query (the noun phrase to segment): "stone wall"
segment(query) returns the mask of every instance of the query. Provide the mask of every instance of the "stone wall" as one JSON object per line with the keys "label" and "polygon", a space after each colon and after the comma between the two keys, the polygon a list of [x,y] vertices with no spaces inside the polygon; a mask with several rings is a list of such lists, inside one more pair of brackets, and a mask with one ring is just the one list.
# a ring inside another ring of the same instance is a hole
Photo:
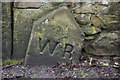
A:
{"label": "stone wall", "polygon": [[[14,27],[13,50],[13,57],[16,58],[23,58],[26,56],[26,52],[27,50],[31,32],[32,31],[33,23],[37,20],[49,13],[55,10],[63,5],[68,7],[70,12],[74,15],[71,16],[73,16],[83,33],[84,33],[85,37],[81,39],[84,39],[83,44],[85,45],[80,49],[84,49],[84,53],[93,57],[100,58],[98,59],[107,58],[111,58],[116,56],[120,56],[120,49],[119,51],[120,45],[120,3],[118,2],[110,3],[110,2],[105,4],[105,3],[98,2],[86,3],[81,2],[79,3],[70,3],[72,2],[64,3],[27,3],[22,2],[24,3],[14,3]],[[10,46],[11,46],[9,41],[11,40],[10,36],[5,38],[4,40],[4,36],[8,36],[7,34],[3,33],[3,49],[5,51],[4,49],[9,49],[10,52]],[[6,29],[5,30],[11,31],[10,27]],[[6,27],[9,25],[7,25],[9,21],[5,20],[7,21],[6,26]],[[8,16],[11,13],[7,13]],[[8,46],[8,48],[4,48],[7,46]],[[4,32],[4,28],[5,28],[4,26],[3,30]],[[7,52],[5,53],[9,53],[9,54],[11,53]],[[9,10],[10,9],[6,10],[9,11]],[[10,32],[9,35],[11,35]]]}
{"label": "stone wall", "polygon": [[120,46],[120,34],[119,36],[120,30],[120,3],[116,3],[118,2],[114,3],[110,3],[106,4],[98,3],[87,3],[77,4],[73,11],[76,19],[85,34],[85,50],[87,54],[93,57],[93,56],[100,59],[104,58],[108,58],[118,56],[120,56],[119,50]]}

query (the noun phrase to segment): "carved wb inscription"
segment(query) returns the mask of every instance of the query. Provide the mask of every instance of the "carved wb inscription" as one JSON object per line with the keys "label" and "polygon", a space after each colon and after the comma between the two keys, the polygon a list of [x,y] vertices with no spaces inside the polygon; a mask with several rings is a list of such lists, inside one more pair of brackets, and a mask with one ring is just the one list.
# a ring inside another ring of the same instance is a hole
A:
{"label": "carved wb inscription", "polygon": [[[52,56],[54,56],[54,52],[56,48],[58,45],[59,44],[61,43],[54,40],[48,40],[48,39],[44,41],[42,45],[41,44],[42,40],[39,36],[39,41],[40,53],[41,55],[44,54],[43,52],[48,43],[49,43],[49,49],[51,57]],[[74,46],[70,44],[65,44],[63,56],[61,56],[65,58],[65,54],[68,53],[69,53],[69,58],[71,58],[71,53],[73,50]],[[50,44],[51,42],[52,44],[51,46]],[[68,50],[68,48],[69,48],[69,49]]]}

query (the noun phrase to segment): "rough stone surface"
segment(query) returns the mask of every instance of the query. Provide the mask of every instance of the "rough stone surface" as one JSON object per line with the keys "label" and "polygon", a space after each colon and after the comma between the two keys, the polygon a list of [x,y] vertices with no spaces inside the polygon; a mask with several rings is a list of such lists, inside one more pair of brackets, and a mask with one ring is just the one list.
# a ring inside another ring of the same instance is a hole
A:
{"label": "rough stone surface", "polygon": [[34,22],[32,30],[31,37],[29,43],[28,50],[27,48],[26,64],[34,65],[47,64],[52,65],[50,64],[55,64],[59,62],[66,62],[70,63],[75,64],[79,62],[79,58],[81,54],[81,49],[83,44],[82,40],[83,42],[84,35],[81,30],[79,26],[76,22],[72,15],[69,11],[68,8],[63,6],[64,7],[58,8],[60,9],[55,10],[51,13],[49,13],[49,14]]}
{"label": "rough stone surface", "polygon": [[120,17],[120,2],[113,2],[109,3],[110,7],[108,13],[112,15],[119,15]]}
{"label": "rough stone surface", "polygon": [[119,50],[120,46],[120,32],[118,29],[118,31],[104,32],[101,33],[94,41],[89,44],[86,48],[87,53],[94,55],[101,56],[106,56],[104,57],[108,56],[106,57],[115,56],[120,56],[119,51],[120,53],[120,48]]}
{"label": "rough stone surface", "polygon": [[13,48],[14,46],[13,57],[16,58],[24,58],[25,56],[25,55],[27,48],[29,40],[30,32],[31,34],[31,29],[33,25],[33,22],[38,19],[42,17],[44,15],[50,11],[48,10],[52,10],[54,8],[49,4],[45,4],[47,5],[42,5],[42,8],[36,9],[14,9],[14,44]]}
{"label": "rough stone surface", "polygon": [[10,56],[11,52],[11,14],[10,3],[6,2],[7,3],[2,3],[2,56],[5,58]]}

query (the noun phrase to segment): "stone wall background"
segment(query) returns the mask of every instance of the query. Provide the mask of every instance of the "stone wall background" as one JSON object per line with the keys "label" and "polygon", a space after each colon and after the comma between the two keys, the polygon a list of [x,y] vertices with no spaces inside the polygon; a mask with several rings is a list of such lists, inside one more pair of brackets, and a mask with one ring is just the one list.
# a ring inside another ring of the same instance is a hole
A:
{"label": "stone wall background", "polygon": [[80,26],[83,30],[85,34],[85,50],[87,54],[93,57],[95,57],[99,59],[103,59],[108,58],[106,59],[113,57],[118,56],[120,55],[119,51],[120,47],[120,34],[119,36],[120,30],[120,4],[116,2],[113,3],[104,4],[100,3],[84,3],[76,5],[76,9],[73,10],[74,14],[75,17]]}
{"label": "stone wall background", "polygon": [[[116,56],[120,56],[120,13],[120,3],[118,2],[111,2],[107,4],[99,3],[75,3],[67,2],[69,3],[29,3],[25,2],[27,3],[14,3],[14,8],[13,6],[14,12],[14,23],[13,46],[13,58],[23,58],[25,57],[28,44],[33,22],[40,18],[44,15],[50,12],[58,7],[60,7],[60,5],[64,5],[67,6],[75,18],[80,27],[84,33],[85,35],[84,45],[86,45],[83,48],[85,53],[89,55],[91,55],[97,58],[100,57],[99,59],[106,58],[114,57]],[[11,3],[2,3],[6,5],[3,6],[3,43],[3,55],[6,54],[5,57],[9,57],[11,50],[11,38],[10,13],[9,4]],[[4,23],[5,20],[5,25]]]}

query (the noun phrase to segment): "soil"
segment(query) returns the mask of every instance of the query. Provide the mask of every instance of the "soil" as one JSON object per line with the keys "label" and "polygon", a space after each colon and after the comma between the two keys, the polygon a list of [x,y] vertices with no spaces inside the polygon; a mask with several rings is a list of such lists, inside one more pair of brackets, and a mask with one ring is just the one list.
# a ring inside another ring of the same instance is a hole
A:
{"label": "soil", "polygon": [[105,62],[101,62],[97,61],[97,64],[93,63],[90,65],[88,60],[84,60],[79,63],[81,64],[76,65],[72,65],[68,63],[61,63],[51,66],[45,65],[35,66],[31,66],[29,65],[25,66],[22,64],[18,64],[11,66],[7,67],[3,67],[2,74],[2,78],[19,78],[17,79],[22,78],[68,78],[66,79],[71,78],[116,78],[120,79],[120,68],[113,68],[113,64],[109,63],[109,65],[102,65],[99,63],[103,63]]}

